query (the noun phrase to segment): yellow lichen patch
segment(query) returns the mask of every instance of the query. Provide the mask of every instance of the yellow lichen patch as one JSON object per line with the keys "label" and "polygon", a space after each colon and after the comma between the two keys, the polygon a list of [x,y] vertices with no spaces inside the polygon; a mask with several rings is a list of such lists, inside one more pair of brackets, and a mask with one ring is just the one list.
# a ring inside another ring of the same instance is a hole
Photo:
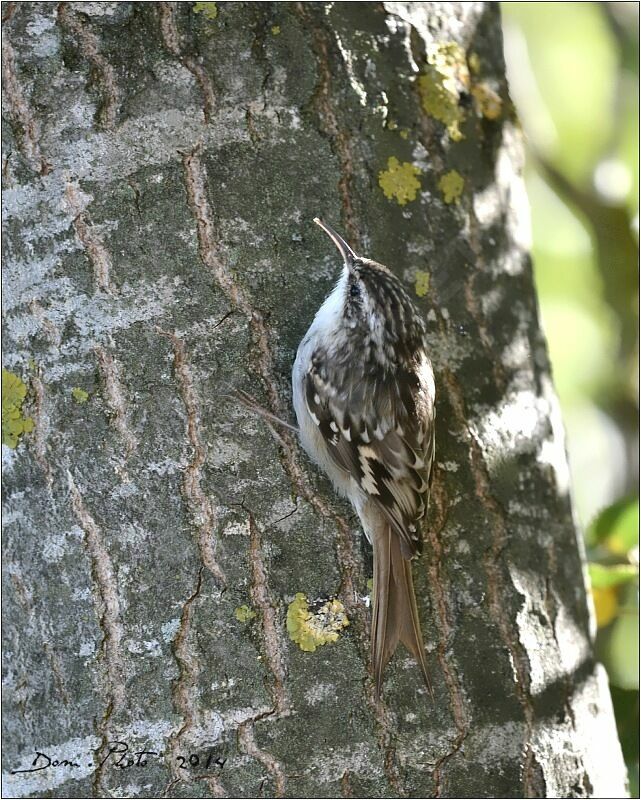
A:
{"label": "yellow lichen patch", "polygon": [[415,289],[416,295],[420,297],[424,297],[428,293],[429,289],[430,279],[429,273],[424,271],[418,270],[416,274],[415,283]]}
{"label": "yellow lichen patch", "polygon": [[421,174],[420,169],[408,162],[401,163],[396,157],[392,156],[388,160],[387,170],[379,172],[379,177],[378,181],[387,199],[396,199],[399,205],[403,205],[415,199],[421,186],[417,176]]}
{"label": "yellow lichen patch", "polygon": [[443,42],[435,45],[427,55],[427,63],[423,73],[418,79],[417,84],[422,106],[425,112],[444,124],[452,140],[459,141],[464,138],[459,126],[464,121],[464,113],[459,104],[460,92],[469,90],[470,78],[464,51],[456,42]]}
{"label": "yellow lichen patch", "polygon": [[330,642],[335,642],[344,628],[350,624],[346,615],[343,604],[337,599],[320,600],[310,605],[305,594],[298,592],[288,607],[287,616],[287,629],[290,639],[299,645],[301,650],[308,652],[314,652],[316,648]]}
{"label": "yellow lichen patch", "polygon": [[491,120],[495,120],[500,117],[502,110],[502,101],[499,95],[486,83],[479,83],[472,88],[471,91],[477,113]]}
{"label": "yellow lichen patch", "polygon": [[193,4],[193,13],[202,14],[206,19],[213,20],[217,18],[218,11],[216,2],[197,2]]}
{"label": "yellow lichen patch", "polygon": [[271,27],[271,31],[272,35],[276,36],[280,34],[281,30],[280,26],[276,25],[275,25]]}
{"label": "yellow lichen patch", "polygon": [[470,71],[475,75],[477,75],[480,73],[481,65],[480,58],[477,52],[472,52],[468,58],[468,63]]}
{"label": "yellow lichen patch", "polygon": [[595,608],[597,624],[599,628],[605,627],[614,619],[617,614],[618,608],[618,602],[616,588],[612,586],[601,588],[592,587],[591,589]]}
{"label": "yellow lichen patch", "polygon": [[245,623],[251,620],[257,616],[256,612],[246,605],[235,608],[234,615],[237,620],[242,623]]}
{"label": "yellow lichen patch", "polygon": [[442,193],[445,203],[449,204],[455,202],[457,204],[464,188],[464,178],[455,170],[451,170],[439,179],[438,186]]}
{"label": "yellow lichen patch", "polygon": [[86,403],[89,397],[89,393],[79,387],[73,387],[71,391],[71,395],[76,403],[81,404]]}
{"label": "yellow lichen patch", "polygon": [[2,373],[2,443],[15,450],[22,434],[32,431],[34,427],[33,419],[24,417],[21,409],[27,393],[27,387],[19,377],[3,368]]}

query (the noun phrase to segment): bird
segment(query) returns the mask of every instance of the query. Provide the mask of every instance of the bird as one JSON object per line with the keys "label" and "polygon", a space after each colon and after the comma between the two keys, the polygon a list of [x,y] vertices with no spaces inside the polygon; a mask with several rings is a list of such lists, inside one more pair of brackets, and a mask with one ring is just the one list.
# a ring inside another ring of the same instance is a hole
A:
{"label": "bird", "polygon": [[322,304],[299,345],[292,371],[292,393],[301,444],[313,461],[327,474],[338,493],[346,497],[355,509],[373,551],[371,654],[377,697],[381,695],[385,668],[400,642],[413,654],[428,690],[432,694],[412,576],[412,559],[421,552],[435,453],[435,379],[428,351],[427,325],[398,278],[384,265],[357,255],[344,238],[318,217],[313,221],[330,237],[343,260],[339,281]]}

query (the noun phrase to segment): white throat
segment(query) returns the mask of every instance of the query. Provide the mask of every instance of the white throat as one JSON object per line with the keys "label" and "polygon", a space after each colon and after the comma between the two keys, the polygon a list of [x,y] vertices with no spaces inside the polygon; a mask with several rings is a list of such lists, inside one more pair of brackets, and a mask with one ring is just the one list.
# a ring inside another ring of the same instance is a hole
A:
{"label": "white throat", "polygon": [[316,314],[308,333],[308,335],[313,335],[319,339],[336,339],[336,333],[342,326],[343,313],[345,296],[347,289],[348,271],[345,266],[343,271],[333,290],[328,296]]}

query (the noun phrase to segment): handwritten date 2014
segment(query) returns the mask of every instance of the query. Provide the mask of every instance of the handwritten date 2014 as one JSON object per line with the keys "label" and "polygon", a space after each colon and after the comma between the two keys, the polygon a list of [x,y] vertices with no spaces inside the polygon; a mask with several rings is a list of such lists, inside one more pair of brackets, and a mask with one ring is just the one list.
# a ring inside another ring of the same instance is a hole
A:
{"label": "handwritten date 2014", "polygon": [[[146,767],[151,759],[164,760],[165,753],[152,750],[131,750],[127,742],[113,741],[102,747],[93,750],[94,759],[86,766],[100,768],[107,766],[119,769],[139,768]],[[174,756],[178,769],[191,770],[195,769],[202,770],[216,769],[222,770],[227,759],[217,754],[215,747],[203,753],[192,753]],[[11,770],[11,774],[42,772],[46,770],[66,768],[78,768],[82,765],[77,761],[57,757],[54,755],[36,750],[34,759],[29,767]]]}

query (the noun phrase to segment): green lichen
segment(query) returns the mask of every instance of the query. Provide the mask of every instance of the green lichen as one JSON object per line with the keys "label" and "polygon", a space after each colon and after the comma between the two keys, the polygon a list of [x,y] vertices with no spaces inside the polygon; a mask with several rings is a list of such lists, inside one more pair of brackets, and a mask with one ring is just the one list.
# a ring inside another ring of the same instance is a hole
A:
{"label": "green lichen", "polygon": [[500,117],[502,110],[502,99],[485,81],[475,85],[471,90],[476,110],[478,114],[490,120],[495,120]]}
{"label": "green lichen", "polygon": [[12,449],[16,448],[22,434],[31,432],[35,426],[32,418],[23,416],[22,408],[27,392],[27,387],[19,377],[3,368],[2,373],[2,443]]}
{"label": "green lichen", "polygon": [[201,14],[208,20],[215,20],[218,14],[218,11],[216,2],[197,2],[193,4],[192,9],[194,13]]}
{"label": "green lichen", "polygon": [[387,198],[396,200],[401,206],[415,199],[421,186],[416,177],[421,174],[420,169],[408,162],[401,163],[396,157],[392,156],[388,160],[387,170],[379,172],[378,182]]}
{"label": "green lichen", "polygon": [[81,404],[86,403],[89,397],[89,393],[79,387],[73,387],[71,391],[71,395],[76,403]]}
{"label": "green lichen", "polygon": [[442,42],[434,45],[427,56],[427,63],[422,74],[418,79],[417,84],[422,106],[425,112],[445,125],[452,141],[459,141],[464,138],[459,126],[464,121],[464,110],[459,106],[460,92],[469,89],[470,79],[464,51],[456,42]]}
{"label": "green lichen", "polygon": [[294,600],[289,604],[287,614],[287,629],[290,639],[296,643],[304,652],[314,652],[318,647],[330,642],[335,642],[344,628],[348,626],[349,622],[342,603],[336,599],[319,600],[310,605],[305,594],[297,593]]}
{"label": "green lichen", "polygon": [[250,621],[257,616],[256,612],[246,605],[241,606],[236,608],[234,614],[236,620],[242,623],[245,623]]}
{"label": "green lichen", "polygon": [[477,52],[472,52],[468,58],[468,62],[469,68],[472,74],[476,75],[480,74],[481,64],[480,58]]}
{"label": "green lichen", "polygon": [[430,274],[424,271],[419,270],[416,272],[415,285],[415,292],[418,297],[422,297],[426,296],[429,290],[430,280]]}
{"label": "green lichen", "polygon": [[280,34],[281,30],[280,26],[276,25],[275,25],[271,27],[271,31],[272,35],[277,36]]}
{"label": "green lichen", "polygon": [[451,170],[439,179],[438,186],[442,193],[445,204],[458,203],[464,187],[464,178],[455,170]]}

